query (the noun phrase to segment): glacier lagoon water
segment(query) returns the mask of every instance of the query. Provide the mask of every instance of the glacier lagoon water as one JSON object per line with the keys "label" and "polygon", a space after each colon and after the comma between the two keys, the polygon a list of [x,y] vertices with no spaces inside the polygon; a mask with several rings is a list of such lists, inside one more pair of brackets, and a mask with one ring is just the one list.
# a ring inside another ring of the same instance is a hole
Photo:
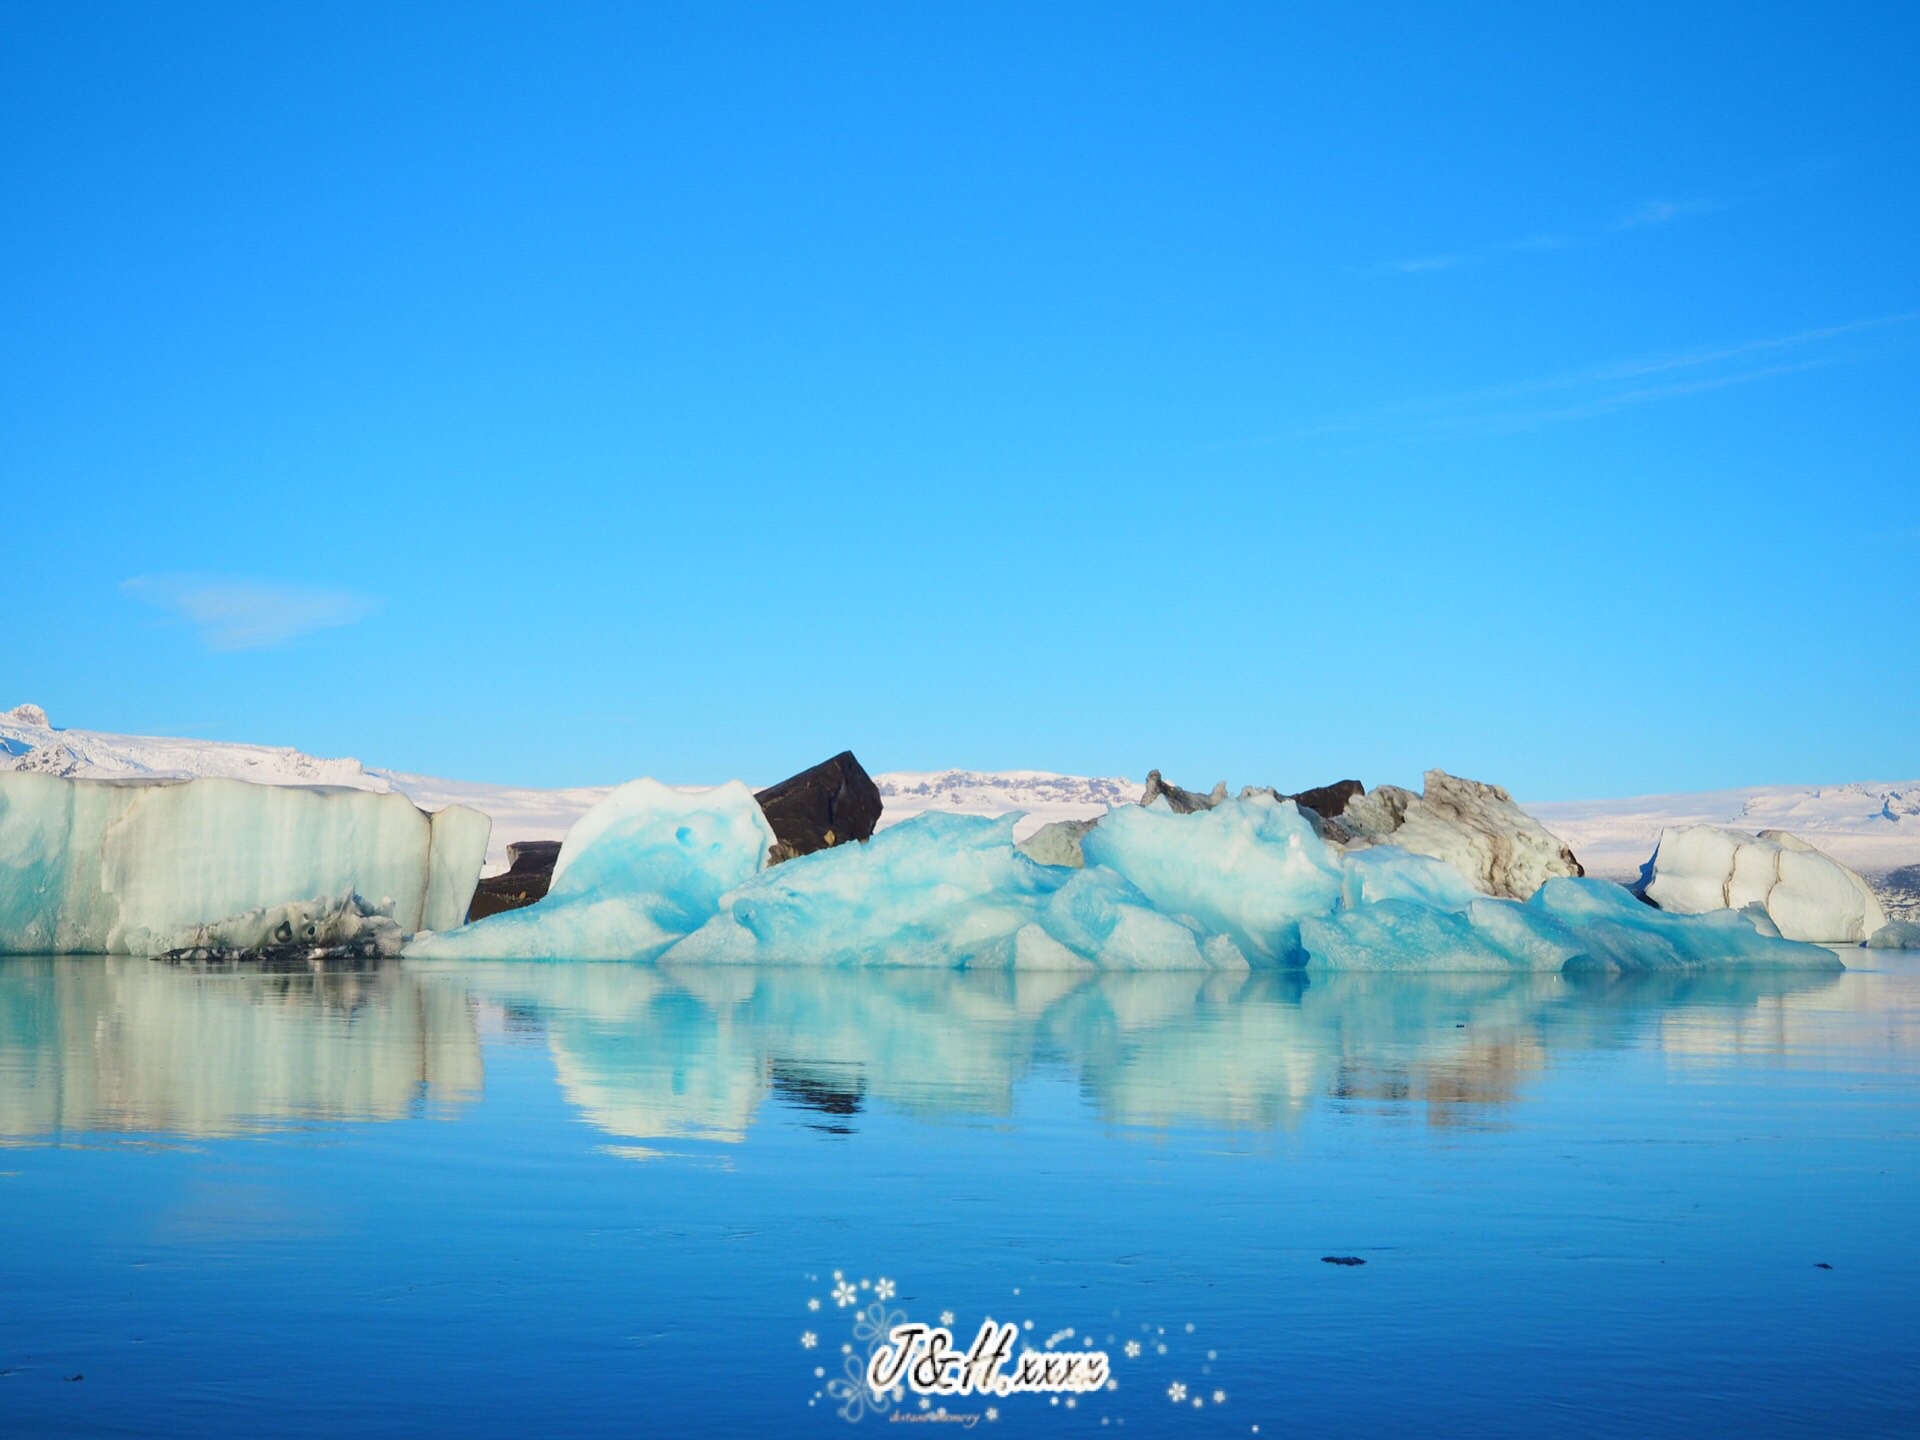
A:
{"label": "glacier lagoon water", "polygon": [[[873,1314],[1032,1321],[1031,1345],[1108,1350],[1119,1386],[1064,1405],[1033,1396],[945,1401],[950,1423],[994,1434],[1631,1436],[1913,1434],[1920,1420],[1920,960],[1853,950],[1848,973],[1308,975],[994,973],[397,962],[289,974],[88,957],[0,959],[0,1435],[740,1435],[849,1433],[847,1363],[865,1354]],[[854,1435],[926,1414],[911,1393],[859,1410]]]}

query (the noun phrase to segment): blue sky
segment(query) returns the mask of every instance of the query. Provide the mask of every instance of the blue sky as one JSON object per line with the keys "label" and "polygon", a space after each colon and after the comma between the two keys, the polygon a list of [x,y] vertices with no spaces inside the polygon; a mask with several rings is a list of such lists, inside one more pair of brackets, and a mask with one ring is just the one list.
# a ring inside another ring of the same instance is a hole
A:
{"label": "blue sky", "polygon": [[1434,764],[1544,798],[1919,774],[1920,254],[1920,12],[1910,6],[500,5],[82,5],[0,5],[0,563],[0,706],[33,699],[70,726],[273,742],[431,773],[536,784],[775,777],[850,744],[872,768],[1026,767],[1300,786],[1344,775],[1408,782]]}

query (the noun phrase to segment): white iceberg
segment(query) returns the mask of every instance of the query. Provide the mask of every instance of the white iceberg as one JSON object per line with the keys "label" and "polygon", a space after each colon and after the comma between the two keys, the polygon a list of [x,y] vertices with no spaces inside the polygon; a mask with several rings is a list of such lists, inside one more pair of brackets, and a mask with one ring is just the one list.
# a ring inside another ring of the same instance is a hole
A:
{"label": "white iceberg", "polygon": [[1787,832],[1774,830],[1755,835],[1715,826],[1693,825],[1666,828],[1648,865],[1644,888],[1645,898],[1666,911],[1693,915],[1760,904],[1782,937],[1792,940],[1842,944],[1862,943],[1888,922],[1878,899],[1860,876]]}
{"label": "white iceberg", "polygon": [[234,937],[256,920],[249,913],[320,897],[362,896],[367,913],[387,916],[402,932],[459,925],[465,914],[485,854],[490,824],[483,815],[453,806],[430,817],[402,795],[335,788],[267,786],[220,778],[128,781],[78,780],[31,772],[0,772],[0,953],[93,953],[151,955],[198,946],[212,933]]}

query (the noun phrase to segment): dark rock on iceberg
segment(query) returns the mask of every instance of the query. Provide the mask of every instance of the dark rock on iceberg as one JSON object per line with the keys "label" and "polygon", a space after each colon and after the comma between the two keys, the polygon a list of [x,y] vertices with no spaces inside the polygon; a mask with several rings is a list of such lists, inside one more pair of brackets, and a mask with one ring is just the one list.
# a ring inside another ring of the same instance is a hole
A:
{"label": "dark rock on iceberg", "polygon": [[754,795],[778,841],[768,855],[771,864],[854,840],[864,841],[872,837],[882,812],[882,800],[877,786],[850,750],[843,752]]}
{"label": "dark rock on iceberg", "polygon": [[478,883],[467,916],[469,922],[532,904],[547,894],[562,842],[551,840],[530,840],[508,845],[509,869],[500,875],[482,878]]}
{"label": "dark rock on iceberg", "polygon": [[1290,798],[1303,808],[1310,808],[1321,817],[1330,819],[1342,815],[1350,801],[1365,793],[1365,786],[1357,780],[1345,779],[1330,784],[1302,791],[1282,798]]}

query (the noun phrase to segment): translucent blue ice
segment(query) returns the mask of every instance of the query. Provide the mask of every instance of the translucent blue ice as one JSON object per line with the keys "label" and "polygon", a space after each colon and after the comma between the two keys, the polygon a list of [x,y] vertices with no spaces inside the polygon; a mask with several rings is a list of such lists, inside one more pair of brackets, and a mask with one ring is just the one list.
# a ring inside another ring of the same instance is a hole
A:
{"label": "translucent blue ice", "polygon": [[1618,885],[1593,879],[1556,878],[1547,882],[1526,904],[1557,921],[1576,938],[1584,953],[1567,961],[1566,969],[1628,972],[1674,970],[1729,965],[1757,968],[1844,968],[1835,954],[1820,947],[1760,933],[1742,911],[1726,910],[1695,915],[1674,914],[1652,908]]}
{"label": "translucent blue ice", "polygon": [[409,956],[440,959],[616,959],[653,957],[716,913],[721,896],[760,870],[775,837],[751,792],[737,781],[706,791],[683,792],[646,778],[618,787],[570,830],[557,861],[548,895],[536,905],[493,916],[451,931],[417,937],[405,950]]}
{"label": "translucent blue ice", "polygon": [[1297,957],[1298,922],[1304,917],[1330,913],[1339,902],[1343,884],[1342,865],[1292,803],[1257,795],[1186,815],[1135,806],[1116,807],[1083,839],[1082,846],[1087,865],[1110,868],[1136,887],[1157,910],[1192,921],[1206,933],[1226,936],[1254,963],[1280,963]]}
{"label": "translucent blue ice", "polygon": [[663,964],[707,967],[752,964],[1047,970],[1160,970],[1457,971],[1664,970],[1718,966],[1838,968],[1830,951],[1764,936],[1742,915],[1677,916],[1651,909],[1618,885],[1555,878],[1526,903],[1478,895],[1450,864],[1383,845],[1344,854],[1329,849],[1293,804],[1258,795],[1187,815],[1133,806],[1115,808],[1084,839],[1085,868],[1041,865],[1013,847],[1014,819],[929,813],[852,843],[765,868],[771,834],[750,795],[739,785],[693,795],[638,781],[613,795],[570,833],[550,894],[542,903],[411,945],[408,954],[476,958],[660,958]]}

